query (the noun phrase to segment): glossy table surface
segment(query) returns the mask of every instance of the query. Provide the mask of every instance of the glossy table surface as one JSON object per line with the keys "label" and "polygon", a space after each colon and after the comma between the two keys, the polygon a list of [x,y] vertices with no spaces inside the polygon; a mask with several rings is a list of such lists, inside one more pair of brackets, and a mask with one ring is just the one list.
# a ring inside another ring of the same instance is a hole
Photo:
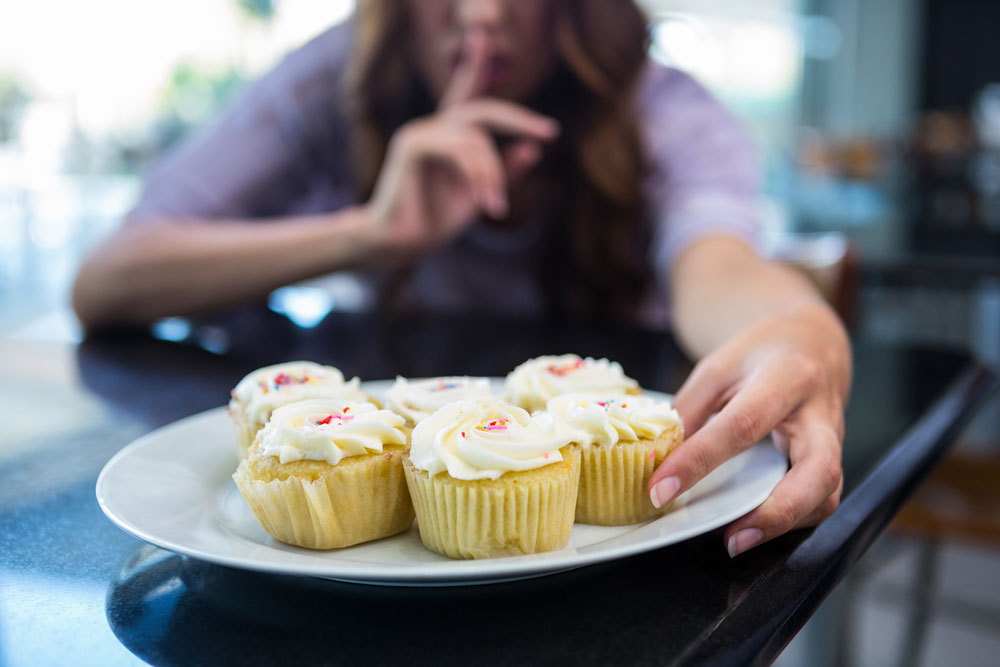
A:
{"label": "glossy table surface", "polygon": [[816,529],[793,532],[732,561],[727,557],[719,530],[645,554],[524,581],[462,587],[424,588],[380,587],[239,570],[206,563],[150,547],[119,530],[102,514],[93,492],[97,475],[110,457],[136,437],[185,416],[224,404],[232,387],[248,370],[285,360],[309,359],[338,366],[347,375],[370,379],[458,374],[502,376],[523,360],[540,354],[568,352],[615,359],[646,388],[674,392],[691,368],[671,339],[662,333],[606,325],[334,314],[313,328],[302,329],[276,313],[248,309],[188,328],[180,322],[158,330],[168,341],[142,333],[91,338],[79,343],[0,339],[0,387],[5,426],[0,451],[0,665],[152,663],[158,665],[221,664],[486,664],[739,664],[771,662],[838,581],[853,566],[997,384],[997,376],[960,353],[855,342],[856,372],[845,446],[845,497],[837,514]]}

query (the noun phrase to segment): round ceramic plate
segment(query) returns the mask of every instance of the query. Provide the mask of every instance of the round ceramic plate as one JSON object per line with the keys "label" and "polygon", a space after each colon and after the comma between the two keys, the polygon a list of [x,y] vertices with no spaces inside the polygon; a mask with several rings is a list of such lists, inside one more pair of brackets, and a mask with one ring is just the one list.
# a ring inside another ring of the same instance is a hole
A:
{"label": "round ceramic plate", "polygon": [[[428,550],[421,543],[415,523],[407,532],[377,541],[338,550],[316,551],[290,546],[274,540],[260,526],[230,479],[237,463],[234,429],[223,407],[180,420],[143,436],[119,452],[107,463],[97,481],[96,494],[104,513],[121,528],[141,539],[165,549],[231,567],[385,585],[468,585],[540,576],[632,555],[676,543],[722,526],[759,506],[786,472],[786,459],[768,442],[762,442],[719,467],[682,496],[683,503],[678,509],[647,523],[617,527],[575,525],[568,545],[557,551],[526,556],[470,561],[451,560]],[[389,381],[364,382],[362,387],[376,396],[389,385]],[[667,398],[664,394],[645,392],[652,397]]]}

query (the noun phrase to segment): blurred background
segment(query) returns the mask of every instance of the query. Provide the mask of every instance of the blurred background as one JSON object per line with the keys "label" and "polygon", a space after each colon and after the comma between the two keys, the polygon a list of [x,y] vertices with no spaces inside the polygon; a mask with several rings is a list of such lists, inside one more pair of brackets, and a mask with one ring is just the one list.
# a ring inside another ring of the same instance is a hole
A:
{"label": "blurred background", "polygon": [[[760,204],[766,220],[766,251],[808,271],[855,330],[871,338],[966,349],[991,362],[1000,361],[1000,34],[1000,2],[990,0],[642,0],[653,21],[651,58],[689,72],[726,102],[751,127],[760,147],[766,185]],[[138,195],[143,168],[218,111],[245,84],[323,28],[350,15],[353,0],[149,0],[139,3],[122,0],[35,0],[6,6],[0,24],[0,335],[78,336],[67,307],[69,285],[81,256],[117,224]],[[964,433],[958,447],[896,523],[783,655],[780,664],[989,664],[1000,654],[1000,446],[1000,412],[994,404]],[[344,292],[319,304],[319,310],[360,305]],[[306,321],[316,301],[305,300]]]}

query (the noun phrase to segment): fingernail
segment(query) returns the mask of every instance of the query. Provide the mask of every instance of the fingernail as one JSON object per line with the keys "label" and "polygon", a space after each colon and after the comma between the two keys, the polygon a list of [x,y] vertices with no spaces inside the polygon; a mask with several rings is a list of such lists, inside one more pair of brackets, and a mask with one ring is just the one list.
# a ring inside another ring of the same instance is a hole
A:
{"label": "fingernail", "polygon": [[680,480],[676,477],[667,477],[656,483],[650,490],[650,498],[651,502],[655,508],[660,508],[673,499],[677,494],[680,488]]}
{"label": "fingernail", "polygon": [[763,534],[761,530],[754,528],[748,528],[739,531],[730,537],[727,547],[730,557],[732,558],[760,544],[763,539]]}

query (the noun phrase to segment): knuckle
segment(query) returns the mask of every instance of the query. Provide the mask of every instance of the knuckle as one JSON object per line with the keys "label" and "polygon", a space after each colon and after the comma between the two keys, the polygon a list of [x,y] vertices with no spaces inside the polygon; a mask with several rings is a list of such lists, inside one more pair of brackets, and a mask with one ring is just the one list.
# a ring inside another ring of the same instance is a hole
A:
{"label": "knuckle", "polygon": [[686,478],[687,483],[692,484],[703,477],[710,471],[713,466],[713,459],[708,449],[695,443],[690,443],[694,445],[687,448],[687,456],[682,462],[680,471],[682,478]]}
{"label": "knuckle", "polygon": [[842,467],[839,461],[831,457],[831,458],[827,463],[825,469],[825,474],[827,479],[828,487],[834,490],[838,488],[842,481],[843,474]]}
{"label": "knuckle", "polygon": [[721,377],[725,374],[725,369],[718,355],[709,355],[698,362],[693,370],[692,375],[698,378],[712,378]]}
{"label": "knuckle", "polygon": [[401,126],[392,136],[390,140],[390,148],[408,152],[414,149],[424,132],[426,127],[424,122],[419,120],[409,122]]}
{"label": "knuckle", "polygon": [[788,498],[782,497],[772,499],[771,507],[769,509],[775,533],[782,533],[790,529],[795,526],[801,513],[795,503]]}
{"label": "knuckle", "polygon": [[843,439],[844,439],[846,430],[844,412],[843,414],[843,409],[838,406],[834,411],[832,418],[834,434],[837,436],[838,442],[838,447],[842,446]]}
{"label": "knuckle", "polygon": [[734,441],[743,443],[754,441],[763,434],[765,427],[761,416],[757,413],[746,408],[739,407],[732,410],[729,416],[731,424],[731,433]]}
{"label": "knuckle", "polygon": [[825,519],[833,515],[839,506],[840,500],[839,495],[835,494],[827,498],[821,505],[819,509],[819,515],[821,520]]}
{"label": "knuckle", "polygon": [[463,126],[456,129],[455,137],[457,148],[461,151],[472,154],[480,154],[488,146],[488,141],[484,132],[478,128],[473,126]]}
{"label": "knuckle", "polygon": [[810,355],[802,353],[797,353],[792,360],[797,375],[807,387],[814,387],[819,386],[823,383],[825,376],[825,369],[818,359]]}

